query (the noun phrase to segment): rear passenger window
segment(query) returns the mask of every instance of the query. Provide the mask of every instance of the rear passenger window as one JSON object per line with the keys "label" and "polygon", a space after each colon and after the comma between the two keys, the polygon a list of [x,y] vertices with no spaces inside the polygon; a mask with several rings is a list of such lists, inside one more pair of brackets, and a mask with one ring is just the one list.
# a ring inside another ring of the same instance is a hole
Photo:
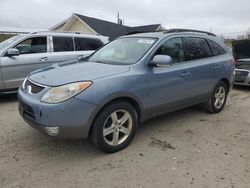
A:
{"label": "rear passenger window", "polygon": [[224,49],[218,44],[215,42],[211,40],[208,40],[208,42],[211,48],[212,52],[214,56],[222,55],[226,53]]}
{"label": "rear passenger window", "polygon": [[191,37],[187,37],[186,39],[185,37],[185,60],[188,61],[200,59],[205,58],[212,56],[212,54],[209,46],[206,40],[202,38]]}
{"label": "rear passenger window", "polygon": [[171,57],[174,64],[175,63],[179,63],[184,61],[184,56],[183,45],[182,38],[174,38],[169,40],[164,44],[157,50],[155,55],[167,55]]}
{"label": "rear passenger window", "polygon": [[99,39],[83,38],[79,38],[75,37],[75,47],[76,51],[81,51],[92,50],[96,50],[102,46],[103,46],[103,44]]}
{"label": "rear passenger window", "polygon": [[53,40],[54,52],[72,51],[74,51],[73,40],[73,38],[71,37],[53,37]]}

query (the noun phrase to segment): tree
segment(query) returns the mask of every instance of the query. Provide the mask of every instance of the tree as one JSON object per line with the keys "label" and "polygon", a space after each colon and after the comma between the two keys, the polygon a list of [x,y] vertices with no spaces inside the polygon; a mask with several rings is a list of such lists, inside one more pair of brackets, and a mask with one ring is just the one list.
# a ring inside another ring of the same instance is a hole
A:
{"label": "tree", "polygon": [[247,38],[250,39],[250,28],[249,26],[247,33]]}

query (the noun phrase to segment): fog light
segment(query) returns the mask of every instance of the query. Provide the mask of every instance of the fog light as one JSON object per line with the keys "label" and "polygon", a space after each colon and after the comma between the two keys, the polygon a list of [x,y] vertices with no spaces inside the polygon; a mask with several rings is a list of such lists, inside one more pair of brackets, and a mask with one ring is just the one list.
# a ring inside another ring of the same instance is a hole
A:
{"label": "fog light", "polygon": [[55,136],[59,134],[59,127],[45,127],[45,131],[50,135],[53,136]]}

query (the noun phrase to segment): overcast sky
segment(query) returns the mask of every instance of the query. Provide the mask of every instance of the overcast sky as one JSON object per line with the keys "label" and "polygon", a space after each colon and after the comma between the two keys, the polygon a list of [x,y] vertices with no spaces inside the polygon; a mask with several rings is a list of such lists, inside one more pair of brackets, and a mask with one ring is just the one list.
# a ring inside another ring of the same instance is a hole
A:
{"label": "overcast sky", "polygon": [[139,1],[131,0],[61,0],[0,0],[0,30],[44,30],[49,28],[68,17],[73,13],[77,13],[88,16],[103,19],[110,21],[116,22],[116,15],[119,10],[121,17],[125,17],[125,25],[132,26],[161,23],[165,28],[189,28],[205,30],[209,31],[210,29],[217,34],[228,33],[234,33],[246,31],[250,28],[250,0],[235,0],[231,1],[227,0],[141,0]]}

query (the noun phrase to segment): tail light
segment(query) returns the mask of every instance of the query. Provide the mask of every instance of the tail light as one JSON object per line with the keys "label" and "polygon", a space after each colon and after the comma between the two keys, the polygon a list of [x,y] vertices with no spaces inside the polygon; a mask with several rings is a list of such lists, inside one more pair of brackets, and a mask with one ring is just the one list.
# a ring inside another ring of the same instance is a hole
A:
{"label": "tail light", "polygon": [[230,62],[233,66],[234,65],[236,64],[236,61],[234,57]]}

